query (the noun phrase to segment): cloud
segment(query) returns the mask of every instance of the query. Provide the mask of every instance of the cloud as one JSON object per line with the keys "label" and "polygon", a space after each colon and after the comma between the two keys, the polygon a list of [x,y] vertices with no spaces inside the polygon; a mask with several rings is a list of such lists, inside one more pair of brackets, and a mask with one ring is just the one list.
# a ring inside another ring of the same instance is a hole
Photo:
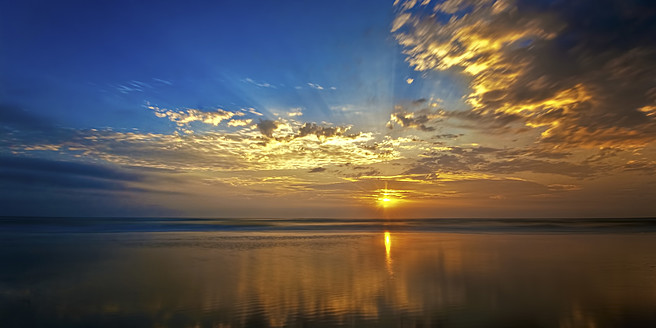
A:
{"label": "cloud", "polygon": [[54,128],[53,125],[43,118],[26,111],[19,107],[6,104],[0,104],[0,127],[17,128],[32,130],[37,130],[50,129]]}
{"label": "cloud", "polygon": [[330,110],[335,112],[347,114],[358,115],[362,114],[361,108],[357,106],[349,104],[345,104],[347,105],[332,106],[331,105]]}
{"label": "cloud", "polygon": [[[200,184],[211,194],[229,187],[229,193],[237,195],[247,202],[255,199],[289,197],[296,199],[317,197],[317,192],[321,192],[321,199],[342,200],[348,195],[348,200],[371,204],[378,196],[370,194],[387,182],[411,202],[409,207],[439,200],[460,200],[463,207],[479,200],[490,200],[494,197],[510,200],[550,197],[585,191],[592,178],[615,173],[638,175],[653,173],[653,163],[638,152],[603,150],[579,152],[550,148],[537,144],[522,147],[504,148],[464,144],[446,146],[435,143],[431,133],[424,139],[410,136],[395,137],[367,132],[350,133],[350,128],[284,119],[262,121],[249,126],[223,130],[213,130],[190,134],[164,134],[117,131],[111,129],[65,130],[34,141],[26,139],[12,145],[12,152],[26,156],[57,156],[65,158],[87,159],[106,164],[95,166],[112,168],[109,172],[92,170],[84,167],[60,168],[57,163],[46,162],[37,164],[12,163],[4,172],[5,186],[29,186],[31,181],[39,181],[33,188],[43,187],[48,190],[72,190],[100,192],[140,192],[139,186],[150,185],[164,190],[195,191]],[[172,172],[182,180],[170,185],[142,174],[166,176]],[[41,167],[52,167],[60,178],[51,178],[52,174],[41,173]],[[14,169],[22,166],[29,167],[30,175],[16,174]],[[21,181],[10,182],[12,176]],[[545,179],[533,180],[537,176]]]}
{"label": "cloud", "polygon": [[[355,195],[365,201],[374,201],[379,197],[382,190],[389,190],[397,198],[414,202],[433,202],[439,200],[446,200],[466,207],[477,206],[480,201],[500,198],[514,200],[532,198],[550,194],[550,190],[545,185],[521,179],[500,178],[478,174],[466,175],[458,175],[440,174],[427,179],[422,175],[370,176],[362,176],[352,181],[360,192]],[[379,189],[372,189],[372,181],[377,185]],[[322,188],[331,187],[327,185]]]}
{"label": "cloud", "polygon": [[171,110],[148,105],[147,108],[153,110],[156,116],[162,118],[166,118],[175,123],[179,126],[183,126],[193,122],[199,122],[216,126],[222,122],[236,116],[244,116],[244,112],[233,112],[224,110],[220,108],[213,112],[207,112],[189,108],[187,109],[175,110]]}
{"label": "cloud", "polygon": [[67,134],[53,135],[48,139],[24,140],[13,145],[15,152],[27,153],[41,149],[57,149],[58,156],[77,156],[91,158],[121,166],[140,167],[173,170],[184,172],[228,172],[237,170],[308,169],[350,162],[359,165],[364,165],[396,158],[398,154],[388,149],[384,144],[376,149],[371,147],[375,139],[373,133],[348,133],[348,128],[319,126],[315,123],[285,122],[263,120],[254,125],[238,128],[234,132],[216,131],[208,131],[191,134],[163,134],[115,131],[108,129],[98,130],[94,129],[73,131]]}
{"label": "cloud", "polygon": [[293,109],[287,113],[287,116],[292,117],[302,116],[303,114],[302,109],[300,108],[295,108]]}
{"label": "cloud", "polygon": [[307,85],[314,89],[319,90],[324,90],[324,86],[323,88],[321,85],[313,83],[307,83]]}
{"label": "cloud", "polygon": [[154,83],[149,83],[141,81],[135,80],[126,81],[119,84],[109,85],[117,91],[123,94],[129,94],[135,92],[143,92],[157,88],[155,87],[170,86],[174,84],[170,81],[166,80],[157,78],[151,78]]}
{"label": "cloud", "polygon": [[[656,5],[637,1],[612,2],[601,5],[594,1],[559,2],[547,3],[521,1],[467,0],[447,0],[430,7],[407,1],[397,4],[401,9],[392,28],[411,66],[418,70],[455,70],[471,76],[470,91],[466,98],[479,119],[491,119],[502,125],[521,123],[527,127],[541,130],[540,142],[568,147],[638,147],[656,141],[656,119],[650,110],[656,103],[656,41],[652,38],[656,31]],[[497,120],[505,117],[516,118],[506,122]]]}
{"label": "cloud", "polygon": [[123,84],[115,85],[115,89],[119,92],[123,94],[127,94],[133,92],[143,92],[145,87],[151,88],[150,87],[150,85],[143,85],[135,83],[135,82],[139,82],[137,81],[134,81]]}
{"label": "cloud", "polygon": [[357,179],[362,178],[364,179],[379,176],[383,173],[378,169],[374,168],[370,166],[355,166],[350,163],[347,163],[339,166],[344,169],[344,171],[340,170],[338,172],[348,178],[355,178]]}
{"label": "cloud", "polygon": [[173,85],[173,83],[171,81],[157,78],[152,78],[153,81],[168,85]]}
{"label": "cloud", "polygon": [[595,163],[604,161],[617,156],[622,152],[622,150],[618,148],[601,148],[596,154],[592,155],[585,159],[584,163]]}
{"label": "cloud", "polygon": [[[307,85],[311,88],[318,90],[323,90],[328,89],[333,90],[337,90],[337,88],[333,86],[329,87],[325,87],[315,83],[308,82]],[[297,86],[296,89],[302,89],[302,87]]]}
{"label": "cloud", "polygon": [[611,166],[586,160],[576,162],[567,160],[571,153],[534,147],[529,147],[509,149],[503,149],[488,147],[470,147],[452,146],[424,152],[419,155],[419,159],[403,174],[428,174],[449,172],[465,174],[472,173],[481,173],[499,176],[507,176],[523,172],[528,172],[566,176],[576,178],[587,178],[596,176],[613,168]]}
{"label": "cloud", "polygon": [[483,164],[479,169],[484,172],[499,174],[505,174],[521,172],[528,172],[539,173],[556,174],[579,178],[583,178],[593,176],[596,172],[595,168],[591,166],[563,161],[555,161],[534,159],[519,158],[515,159],[497,161]]}
{"label": "cloud", "polygon": [[41,187],[72,189],[85,189],[133,191],[140,190],[129,186],[129,182],[138,182],[144,179],[142,175],[101,165],[77,162],[59,161],[35,158],[1,156],[0,161],[0,181],[4,186],[10,185],[14,188],[43,188]]}
{"label": "cloud", "polygon": [[551,184],[546,187],[548,187],[550,191],[571,191],[580,190],[583,188],[579,185],[567,184]]}
{"label": "cloud", "polygon": [[652,175],[656,174],[656,161],[636,160],[630,160],[622,167],[623,171],[631,171],[640,172],[646,174]]}
{"label": "cloud", "polygon": [[410,112],[406,111],[402,108],[397,106],[397,110],[390,115],[390,120],[387,124],[388,129],[393,129],[394,125],[397,124],[403,127],[415,128],[416,129],[427,132],[435,131],[435,127],[428,125],[428,123],[433,123],[440,121],[444,116],[442,111],[438,110],[423,109],[415,112]]}
{"label": "cloud", "polygon": [[311,135],[316,136],[318,140],[323,141],[327,139],[335,137],[346,138],[357,138],[361,134],[347,134],[351,127],[335,126],[320,126],[313,122],[308,122],[302,123],[295,121],[275,120],[261,120],[256,126],[262,135],[269,139],[274,139],[278,141],[290,141],[294,139],[301,138]]}
{"label": "cloud", "polygon": [[[157,197],[179,195],[178,193],[160,189],[155,184],[172,178],[158,175],[157,179],[143,172],[122,168],[109,164],[100,164],[83,162],[78,159],[72,160],[56,160],[18,156],[0,156],[0,206],[3,215],[58,216],[78,217],[83,216],[122,216],[172,214],[172,210],[159,206],[154,208],[145,201],[146,197]],[[69,157],[63,155],[59,158]]]}
{"label": "cloud", "polygon": [[245,119],[241,120],[233,119],[226,124],[229,126],[233,127],[246,126],[252,123],[252,119]]}
{"label": "cloud", "polygon": [[242,81],[259,87],[270,88],[276,88],[275,86],[269,83],[265,82],[257,82],[250,78],[246,78],[243,80]]}
{"label": "cloud", "polygon": [[459,110],[448,110],[438,107],[441,102],[439,99],[429,101],[425,98],[421,98],[406,104],[396,104],[394,110],[390,115],[390,119],[387,124],[387,128],[392,129],[397,125],[406,128],[411,128],[427,132],[435,131],[439,128],[444,127],[463,129],[474,130],[488,134],[516,134],[526,132],[531,129],[521,122],[522,117],[518,115],[503,113],[491,113],[485,114],[477,111]]}
{"label": "cloud", "polygon": [[433,139],[456,139],[463,136],[464,134],[461,133],[459,134],[445,133],[447,134],[440,134],[433,136]]}
{"label": "cloud", "polygon": [[322,138],[328,138],[337,136],[341,136],[354,137],[358,135],[346,135],[346,132],[351,128],[347,127],[333,127],[319,126],[315,123],[304,123],[299,129],[298,133],[296,137],[302,138],[308,135],[314,135],[321,139]]}
{"label": "cloud", "polygon": [[278,123],[272,120],[260,120],[258,124],[257,122],[257,127],[260,132],[265,136],[269,138],[273,138],[273,133],[278,127]]}
{"label": "cloud", "polygon": [[240,109],[243,111],[253,114],[257,116],[262,116],[264,115],[253,108],[249,108],[247,109]]}
{"label": "cloud", "polygon": [[123,94],[127,94],[135,92],[143,92],[157,88],[155,87],[170,86],[174,84],[170,81],[166,80],[157,78],[152,78],[153,83],[149,83],[141,81],[136,80],[132,80],[118,84],[110,85],[112,87],[117,91]]}

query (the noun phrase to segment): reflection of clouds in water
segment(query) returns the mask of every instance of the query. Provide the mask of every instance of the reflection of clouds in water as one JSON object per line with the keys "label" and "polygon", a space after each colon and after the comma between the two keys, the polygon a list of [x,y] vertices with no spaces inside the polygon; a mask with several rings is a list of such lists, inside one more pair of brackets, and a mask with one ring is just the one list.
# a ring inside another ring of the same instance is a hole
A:
{"label": "reflection of clouds in water", "polygon": [[[139,318],[140,325],[160,326],[329,325],[373,325],[388,323],[434,325],[471,323],[507,325],[524,318],[529,326],[579,322],[572,308],[599,309],[611,306],[615,317],[610,318],[607,312],[588,312],[584,314],[596,323],[611,320],[619,326],[633,315],[640,321],[649,313],[645,304],[654,304],[656,297],[646,286],[653,286],[652,271],[626,270],[647,263],[656,264],[656,255],[649,251],[656,241],[648,236],[486,235],[423,233],[304,233],[158,233],[67,240],[48,249],[48,257],[70,259],[65,262],[32,260],[29,268],[20,271],[39,272],[43,275],[0,285],[0,308],[21,307],[23,316],[56,320],[64,327],[72,323],[125,322]],[[0,250],[0,258],[5,259],[9,250],[18,258],[34,253],[34,245],[26,240]],[[19,298],[40,306],[29,307]],[[0,311],[0,319],[10,315]],[[392,242],[394,246],[392,277]]]}

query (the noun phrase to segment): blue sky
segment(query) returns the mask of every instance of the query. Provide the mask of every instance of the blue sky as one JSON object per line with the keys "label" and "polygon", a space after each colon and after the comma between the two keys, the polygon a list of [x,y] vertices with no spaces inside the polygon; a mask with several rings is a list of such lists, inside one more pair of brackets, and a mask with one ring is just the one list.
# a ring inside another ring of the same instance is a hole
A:
{"label": "blue sky", "polygon": [[46,115],[59,124],[72,127],[118,126],[158,130],[151,117],[140,108],[147,102],[170,108],[189,107],[204,109],[220,108],[233,109],[252,107],[260,109],[301,107],[319,120],[331,115],[330,107],[346,104],[366,104],[373,107],[391,107],[394,100],[421,98],[418,92],[404,86],[406,78],[418,75],[405,63],[399,47],[388,31],[394,12],[389,4],[384,5],[377,1],[285,2],[281,4],[240,2],[230,3],[210,1],[202,2],[69,2],[59,3],[22,1],[6,3],[3,12],[13,14],[3,17],[3,97],[5,101],[22,107],[27,111]]}
{"label": "blue sky", "polygon": [[576,2],[505,0],[365,1],[165,1],[6,1],[0,4],[0,183],[4,215],[75,215],[251,217],[436,217],[653,216],[656,185],[656,42],[656,7],[641,1]]}

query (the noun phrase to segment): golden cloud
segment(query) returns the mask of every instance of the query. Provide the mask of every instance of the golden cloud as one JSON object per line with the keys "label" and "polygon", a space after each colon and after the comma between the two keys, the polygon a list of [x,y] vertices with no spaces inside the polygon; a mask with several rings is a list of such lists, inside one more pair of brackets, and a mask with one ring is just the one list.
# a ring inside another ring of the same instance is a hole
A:
{"label": "golden cloud", "polygon": [[[417,70],[457,70],[471,77],[470,90],[465,99],[480,118],[516,117],[528,128],[542,130],[540,141],[567,147],[575,146],[588,147],[610,146],[641,147],[656,140],[656,121],[653,114],[656,103],[656,84],[652,78],[656,73],[656,44],[649,42],[649,31],[640,32],[633,27],[639,19],[640,10],[630,11],[621,17],[610,8],[600,9],[616,19],[616,35],[604,35],[573,20],[569,12],[577,9],[574,4],[546,9],[528,4],[518,6],[516,1],[472,0],[447,0],[428,7],[429,2],[406,1],[398,4],[400,10],[392,27],[399,44],[403,46],[409,64]],[[393,120],[412,124],[410,116],[401,117],[397,115]],[[592,15],[588,18],[595,21],[603,18]],[[635,31],[630,34],[621,35],[622,31]],[[422,130],[431,129],[430,125],[424,125]]]}
{"label": "golden cloud", "polygon": [[221,109],[216,109],[216,111],[211,112],[207,112],[189,108],[188,109],[172,110],[149,105],[147,108],[154,111],[156,116],[162,118],[166,118],[180,126],[186,125],[192,122],[199,122],[216,126],[222,122],[236,116],[244,116],[244,112],[232,112]]}

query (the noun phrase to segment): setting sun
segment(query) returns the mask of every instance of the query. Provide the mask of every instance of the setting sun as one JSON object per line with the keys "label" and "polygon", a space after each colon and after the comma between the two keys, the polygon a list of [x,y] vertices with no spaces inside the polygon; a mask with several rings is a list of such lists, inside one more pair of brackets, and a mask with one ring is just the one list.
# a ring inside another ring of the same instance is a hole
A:
{"label": "setting sun", "polygon": [[397,201],[397,200],[391,197],[386,193],[385,193],[379,198],[378,199],[379,205],[386,207],[394,205]]}
{"label": "setting sun", "polygon": [[388,185],[386,181],[384,188],[376,190],[377,198],[378,205],[384,207],[388,207],[396,204],[403,196],[403,190],[398,190],[388,189]]}

